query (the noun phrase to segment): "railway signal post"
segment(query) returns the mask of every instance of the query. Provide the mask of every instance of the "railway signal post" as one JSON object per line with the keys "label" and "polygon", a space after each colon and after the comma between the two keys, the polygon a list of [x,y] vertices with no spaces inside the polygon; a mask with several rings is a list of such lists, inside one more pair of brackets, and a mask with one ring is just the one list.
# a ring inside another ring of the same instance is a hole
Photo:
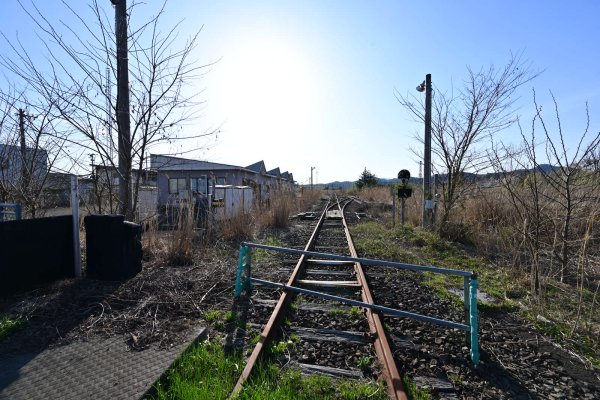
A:
{"label": "railway signal post", "polygon": [[411,197],[412,193],[412,188],[408,187],[407,183],[410,178],[410,172],[404,169],[398,172],[398,179],[400,179],[402,183],[397,190],[397,195],[400,200],[401,204],[401,224],[404,225],[405,221],[405,199]]}

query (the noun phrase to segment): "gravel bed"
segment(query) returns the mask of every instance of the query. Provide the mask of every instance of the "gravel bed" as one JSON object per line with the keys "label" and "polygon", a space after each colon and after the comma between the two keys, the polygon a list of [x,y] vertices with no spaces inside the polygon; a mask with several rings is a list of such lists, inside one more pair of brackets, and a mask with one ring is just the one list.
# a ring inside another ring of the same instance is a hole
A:
{"label": "gravel bed", "polygon": [[[600,399],[600,372],[585,364],[580,357],[554,343],[515,315],[507,312],[480,310],[479,326],[481,357],[480,364],[474,368],[469,357],[469,347],[463,331],[425,323],[405,318],[383,317],[392,343],[396,361],[402,375],[406,375],[420,386],[427,387],[435,398],[490,399]],[[440,298],[429,288],[423,285],[420,274],[367,267],[366,272],[376,303],[387,306],[440,318],[463,322],[464,312],[461,306],[447,299]],[[371,345],[348,347],[347,353],[337,354],[340,350],[323,343],[304,341],[290,351],[290,356],[298,362],[356,369],[360,359],[374,356]],[[369,327],[362,322],[353,322],[346,316],[297,309],[291,320],[294,326],[302,324],[308,327],[359,331]],[[301,248],[310,235],[310,221],[297,221],[283,237],[283,246]],[[350,223],[359,223],[368,219],[368,206],[352,204],[346,220]],[[263,307],[252,313],[257,319],[267,319],[273,308]],[[371,367],[365,374],[372,376],[378,372]],[[311,276],[310,279],[333,279],[325,276]],[[358,211],[367,214],[359,219],[354,215]],[[319,299],[307,300],[316,303],[324,302]],[[277,268],[284,269],[281,263]]]}

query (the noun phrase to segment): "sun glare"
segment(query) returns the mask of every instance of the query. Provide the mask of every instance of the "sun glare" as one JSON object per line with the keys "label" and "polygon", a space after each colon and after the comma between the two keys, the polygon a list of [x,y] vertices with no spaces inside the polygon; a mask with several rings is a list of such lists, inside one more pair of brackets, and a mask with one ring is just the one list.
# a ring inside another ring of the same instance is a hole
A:
{"label": "sun glare", "polygon": [[242,124],[249,130],[260,130],[261,132],[278,131],[288,127],[292,129],[304,120],[315,104],[315,77],[311,70],[310,60],[297,47],[273,38],[263,38],[255,40],[247,40],[239,44],[231,54],[224,55],[224,88],[223,92],[226,115],[235,116],[237,125]]}

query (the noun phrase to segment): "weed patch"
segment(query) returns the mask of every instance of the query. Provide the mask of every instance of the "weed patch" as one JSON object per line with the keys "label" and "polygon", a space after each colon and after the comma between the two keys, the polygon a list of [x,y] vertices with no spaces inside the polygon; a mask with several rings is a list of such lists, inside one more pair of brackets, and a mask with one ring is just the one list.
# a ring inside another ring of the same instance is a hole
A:
{"label": "weed patch", "polygon": [[155,395],[150,398],[158,400],[177,399],[227,399],[231,393],[244,364],[243,358],[240,354],[232,353],[226,353],[219,344],[204,340],[185,353],[179,358],[163,380],[155,385]]}
{"label": "weed patch", "polygon": [[0,316],[0,339],[7,337],[11,334],[24,328],[26,324],[24,320],[18,319],[12,319],[6,316]]}
{"label": "weed patch", "polygon": [[[149,398],[154,400],[189,399],[212,399],[219,400],[229,398],[236,382],[244,366],[244,360],[242,354],[226,352],[217,341],[207,340],[195,345],[181,356],[163,379],[155,385],[153,395]],[[361,381],[336,379],[321,375],[304,377],[298,370],[288,368],[282,369],[266,360],[257,365],[251,377],[234,399],[239,400],[283,400],[302,399],[306,400],[323,399],[337,399],[352,400],[367,399],[382,400],[387,398],[384,384],[371,381]],[[278,343],[272,346],[274,354],[282,352],[297,341],[292,337],[287,341]]]}
{"label": "weed patch", "polygon": [[381,400],[388,398],[383,384],[369,381],[339,380],[321,375],[317,375],[304,377],[298,370],[292,369],[282,370],[273,365],[260,365],[255,375],[250,379],[237,398],[247,400],[279,400],[296,399],[303,400],[326,399],[340,399],[349,400],[367,399]]}

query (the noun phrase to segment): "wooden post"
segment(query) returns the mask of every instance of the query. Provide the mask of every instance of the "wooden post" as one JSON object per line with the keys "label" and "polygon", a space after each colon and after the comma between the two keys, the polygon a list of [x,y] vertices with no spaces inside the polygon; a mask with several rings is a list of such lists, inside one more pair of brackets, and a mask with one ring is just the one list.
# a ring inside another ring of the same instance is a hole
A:
{"label": "wooden post", "polygon": [[71,175],[71,199],[72,217],[73,237],[74,259],[74,269],[75,277],[79,278],[82,276],[81,267],[81,252],[79,230],[79,205],[78,182],[76,175]]}

